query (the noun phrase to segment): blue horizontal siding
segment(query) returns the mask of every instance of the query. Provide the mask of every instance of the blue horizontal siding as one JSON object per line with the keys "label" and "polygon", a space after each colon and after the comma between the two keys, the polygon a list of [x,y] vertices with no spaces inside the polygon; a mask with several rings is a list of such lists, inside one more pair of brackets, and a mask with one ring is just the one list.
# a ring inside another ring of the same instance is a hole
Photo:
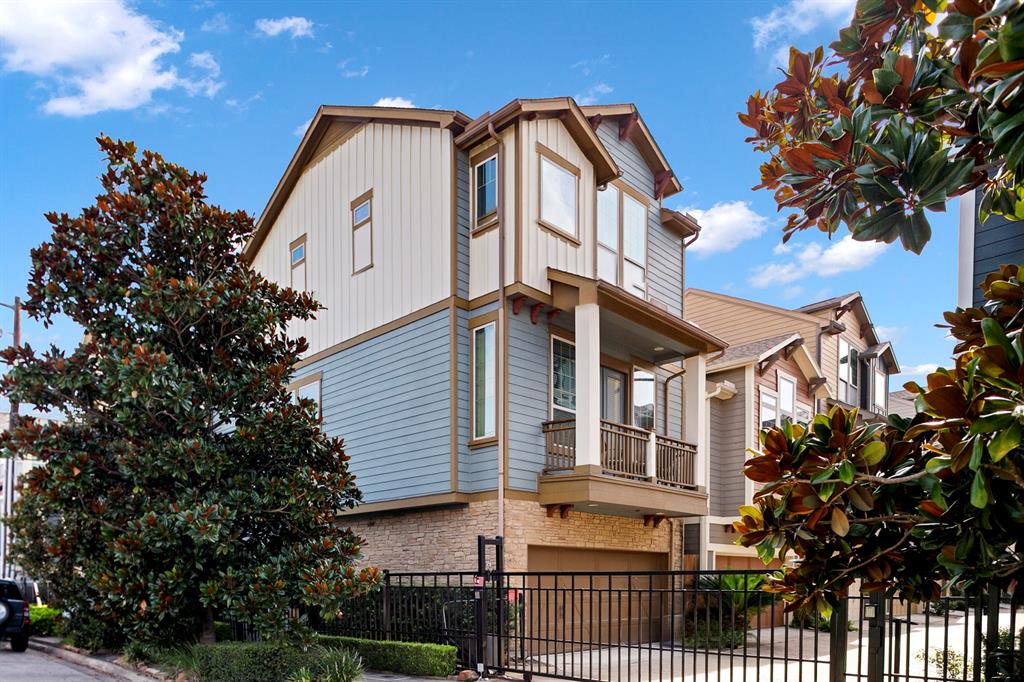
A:
{"label": "blue horizontal siding", "polygon": [[518,315],[508,312],[509,342],[508,360],[509,364],[509,425],[508,434],[509,450],[508,471],[509,487],[534,492],[537,487],[537,477],[544,465],[544,438],[541,425],[548,417],[548,328],[545,316],[541,316],[537,324],[531,323],[529,314],[525,310]]}
{"label": "blue horizontal siding", "polygon": [[296,372],[296,379],[320,371],[324,431],[329,435],[343,437],[351,468],[366,503],[447,492],[451,490],[449,312],[444,310],[312,363]]}

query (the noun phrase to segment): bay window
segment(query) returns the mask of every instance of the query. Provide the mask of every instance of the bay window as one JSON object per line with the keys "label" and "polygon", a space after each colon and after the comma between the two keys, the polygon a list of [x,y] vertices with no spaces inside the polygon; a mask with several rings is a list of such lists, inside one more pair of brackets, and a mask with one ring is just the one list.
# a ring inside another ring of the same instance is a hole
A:
{"label": "bay window", "polygon": [[472,375],[471,380],[472,431],[471,439],[477,441],[496,437],[496,375],[495,352],[495,323],[491,322],[472,329],[471,358]]}
{"label": "bay window", "polygon": [[540,175],[540,198],[539,223],[545,228],[568,237],[575,242],[578,238],[578,191],[580,172],[578,168],[542,145],[538,144]]}

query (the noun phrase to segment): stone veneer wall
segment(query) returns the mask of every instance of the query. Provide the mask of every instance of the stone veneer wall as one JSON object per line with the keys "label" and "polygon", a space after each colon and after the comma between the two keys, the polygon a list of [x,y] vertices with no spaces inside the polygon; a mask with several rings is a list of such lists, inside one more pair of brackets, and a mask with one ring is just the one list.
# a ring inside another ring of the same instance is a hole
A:
{"label": "stone veneer wall", "polygon": [[[476,544],[478,534],[493,536],[497,531],[497,500],[484,500],[457,508],[399,513],[341,520],[364,539],[362,564],[395,571],[474,571],[477,565]],[[681,569],[681,524],[670,520],[663,521],[658,528],[644,527],[642,519],[570,511],[568,518],[547,517],[546,510],[535,501],[505,499],[505,557],[506,571],[527,571],[528,547],[534,545],[578,547],[608,550],[648,551],[670,553],[670,569]]]}

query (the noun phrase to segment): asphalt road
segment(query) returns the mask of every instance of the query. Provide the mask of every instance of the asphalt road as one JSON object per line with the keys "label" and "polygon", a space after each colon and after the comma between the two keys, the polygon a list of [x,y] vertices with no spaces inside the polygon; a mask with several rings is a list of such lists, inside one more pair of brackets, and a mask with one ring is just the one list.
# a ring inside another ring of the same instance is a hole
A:
{"label": "asphalt road", "polygon": [[0,680],[7,682],[86,682],[107,681],[111,678],[84,668],[80,668],[64,661],[31,649],[23,653],[15,653],[10,650],[8,642],[3,642],[0,646]]}

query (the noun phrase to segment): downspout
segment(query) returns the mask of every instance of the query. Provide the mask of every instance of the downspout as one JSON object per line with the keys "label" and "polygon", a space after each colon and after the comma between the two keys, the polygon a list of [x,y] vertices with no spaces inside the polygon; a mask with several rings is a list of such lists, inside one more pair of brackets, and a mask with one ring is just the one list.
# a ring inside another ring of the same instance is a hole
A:
{"label": "downspout", "polygon": [[[669,384],[673,380],[682,377],[685,373],[685,366],[678,371],[668,376],[665,380],[663,386],[665,410],[665,435],[670,436],[669,432],[670,400]],[[679,436],[683,436],[681,432]]]}
{"label": "downspout", "polygon": [[501,537],[505,536],[505,517],[504,513],[505,499],[505,464],[504,460],[506,448],[505,435],[505,370],[506,309],[505,292],[505,254],[504,177],[504,144],[496,133],[493,122],[488,120],[487,129],[488,136],[495,141],[497,146],[496,199],[498,246],[498,289],[497,328],[501,335],[496,341],[496,365],[498,369],[496,381],[496,400],[503,406],[498,411],[496,422],[498,479],[497,484],[497,535]]}

